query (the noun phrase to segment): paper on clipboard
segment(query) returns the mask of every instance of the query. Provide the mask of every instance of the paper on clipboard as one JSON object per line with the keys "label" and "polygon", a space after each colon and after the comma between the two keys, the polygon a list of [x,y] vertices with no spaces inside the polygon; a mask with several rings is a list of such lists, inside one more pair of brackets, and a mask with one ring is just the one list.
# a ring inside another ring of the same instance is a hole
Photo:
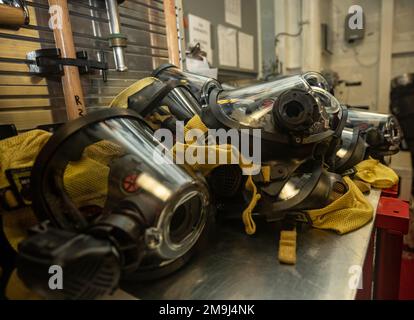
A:
{"label": "paper on clipboard", "polygon": [[241,28],[242,24],[241,13],[241,0],[225,0],[225,22],[236,26],[240,28]]}
{"label": "paper on clipboard", "polygon": [[218,25],[217,29],[218,35],[218,42],[219,64],[223,66],[237,67],[237,41],[236,37],[237,31],[236,29],[227,27],[222,25]]}
{"label": "paper on clipboard", "polygon": [[239,56],[239,68],[244,69],[253,70],[254,68],[254,38],[253,36],[239,31],[238,34],[238,43],[239,47],[238,54],[239,52],[238,58]]}
{"label": "paper on clipboard", "polygon": [[213,62],[212,56],[211,41],[211,23],[207,20],[191,14],[188,15],[189,37],[189,44],[194,45],[200,43],[201,50],[206,52],[208,61],[211,63]]}

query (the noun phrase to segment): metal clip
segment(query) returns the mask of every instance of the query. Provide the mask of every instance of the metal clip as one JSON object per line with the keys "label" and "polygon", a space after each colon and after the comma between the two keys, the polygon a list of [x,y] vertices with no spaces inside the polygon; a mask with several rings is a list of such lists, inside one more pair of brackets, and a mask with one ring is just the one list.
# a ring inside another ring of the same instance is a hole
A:
{"label": "metal clip", "polygon": [[79,73],[82,74],[90,73],[93,69],[102,71],[103,80],[106,81],[107,77],[106,70],[108,70],[108,65],[105,58],[105,54],[101,51],[101,59],[104,61],[90,60],[88,59],[88,55],[86,51],[79,51],[76,53],[77,59],[67,58],[61,58],[61,53],[59,48],[49,48],[47,49],[41,49],[29,52],[26,57],[29,61],[29,69],[31,73],[45,76],[50,75],[63,75],[64,71],[63,66],[75,66],[79,68]]}

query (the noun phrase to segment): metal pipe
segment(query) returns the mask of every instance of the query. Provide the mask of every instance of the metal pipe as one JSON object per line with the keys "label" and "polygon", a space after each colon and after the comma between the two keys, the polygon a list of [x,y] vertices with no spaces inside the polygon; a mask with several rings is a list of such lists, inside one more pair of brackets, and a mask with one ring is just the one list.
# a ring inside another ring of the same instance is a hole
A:
{"label": "metal pipe", "polygon": [[20,26],[29,24],[29,14],[26,5],[24,1],[14,1],[9,4],[5,4],[0,1],[0,25],[3,26],[16,28],[20,28]]}
{"label": "metal pipe", "polygon": [[116,70],[121,72],[129,70],[126,65],[125,55],[125,51],[124,49],[127,45],[127,37],[121,33],[119,12],[118,9],[118,2],[115,0],[105,0],[107,9],[107,13],[109,21],[110,30],[111,34],[109,38],[109,42],[110,46],[113,50]]}
{"label": "metal pipe", "polygon": [[[56,47],[60,49],[62,58],[69,58],[76,59],[76,53],[67,2],[67,0],[49,0],[50,11],[51,17],[61,21],[57,21],[57,25],[52,25],[56,46]],[[77,118],[84,115],[86,112],[86,106],[82,89],[78,67],[74,66],[63,66],[64,70],[64,74],[62,77],[62,84],[65,100],[67,115],[69,120]]]}

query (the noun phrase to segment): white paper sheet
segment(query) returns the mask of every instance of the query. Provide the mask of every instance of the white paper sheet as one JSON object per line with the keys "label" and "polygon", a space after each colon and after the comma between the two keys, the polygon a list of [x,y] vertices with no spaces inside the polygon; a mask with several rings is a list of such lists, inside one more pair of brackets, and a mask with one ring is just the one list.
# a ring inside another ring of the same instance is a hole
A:
{"label": "white paper sheet", "polygon": [[237,67],[237,43],[236,38],[237,30],[233,28],[229,28],[222,25],[218,25],[217,30],[218,35],[219,65],[226,66]]}
{"label": "white paper sheet", "polygon": [[244,69],[253,70],[254,68],[254,38],[253,36],[239,31],[238,34],[238,44],[239,48],[238,50],[239,56],[238,54],[239,60],[239,68]]}
{"label": "white paper sheet", "polygon": [[242,24],[241,13],[241,0],[225,0],[225,21],[230,24],[234,25],[240,28],[241,28]]}
{"label": "white paper sheet", "polygon": [[203,60],[198,60],[186,57],[186,70],[198,74],[203,75],[207,77],[217,79],[218,68],[210,68],[206,59],[207,58],[203,58]]}
{"label": "white paper sheet", "polygon": [[211,23],[207,20],[194,15],[188,14],[189,38],[189,43],[194,46],[196,43],[200,43],[201,50],[207,52],[207,58],[210,63],[213,63],[213,59],[211,45]]}

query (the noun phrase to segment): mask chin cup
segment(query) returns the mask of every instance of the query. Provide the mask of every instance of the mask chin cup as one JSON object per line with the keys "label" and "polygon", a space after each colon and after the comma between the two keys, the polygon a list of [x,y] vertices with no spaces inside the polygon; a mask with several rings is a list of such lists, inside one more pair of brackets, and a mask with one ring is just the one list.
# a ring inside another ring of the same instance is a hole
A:
{"label": "mask chin cup", "polygon": [[305,210],[318,209],[324,207],[335,200],[335,192],[340,193],[346,193],[347,187],[340,175],[328,172],[318,165],[313,172],[296,175],[290,177],[283,186],[276,201],[274,197],[270,197],[262,194],[260,212],[265,216],[267,221],[271,222],[281,220],[287,215],[294,215],[300,213]]}
{"label": "mask chin cup", "polygon": [[139,272],[141,268],[148,269],[158,269],[179,260],[191,252],[204,231],[210,215],[209,195],[205,181],[191,172],[171,162],[156,164],[157,159],[161,161],[163,146],[153,138],[153,132],[141,117],[131,110],[125,109],[111,108],[93,113],[67,123],[55,133],[41,151],[35,162],[32,175],[33,208],[39,221],[49,220],[53,227],[72,232],[89,234],[102,239],[108,239],[119,252],[123,273]]}

